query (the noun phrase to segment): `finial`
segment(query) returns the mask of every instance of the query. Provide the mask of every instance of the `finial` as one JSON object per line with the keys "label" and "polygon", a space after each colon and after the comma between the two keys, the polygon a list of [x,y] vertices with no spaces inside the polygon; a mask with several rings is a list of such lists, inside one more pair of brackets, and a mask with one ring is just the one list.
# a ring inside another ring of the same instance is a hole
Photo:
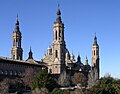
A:
{"label": "finial", "polygon": [[88,65],[88,59],[86,55],[85,64],[86,65]]}
{"label": "finial", "polygon": [[96,31],[95,34],[95,38],[97,39],[96,35]]}
{"label": "finial", "polygon": [[81,60],[80,55],[78,53],[77,62],[80,62]]}
{"label": "finial", "polygon": [[86,60],[88,60],[87,55],[86,56]]}
{"label": "finial", "polygon": [[19,25],[18,14],[17,14],[15,26],[15,32],[20,32],[19,27]]}
{"label": "finial", "polygon": [[17,15],[16,20],[16,25],[19,25],[18,17],[18,13]]}
{"label": "finial", "polygon": [[30,52],[31,50],[31,45],[30,47]]}
{"label": "finial", "polygon": [[18,13],[17,15],[17,20],[18,18]]}
{"label": "finial", "polygon": [[96,37],[96,33],[95,31],[95,35]]}
{"label": "finial", "polygon": [[57,15],[61,15],[60,6],[60,4],[58,4],[58,8]]}
{"label": "finial", "polygon": [[32,53],[32,49],[30,45],[30,49],[29,53]]}
{"label": "finial", "polygon": [[58,1],[58,10],[60,7],[60,3]]}
{"label": "finial", "polygon": [[60,4],[58,2],[58,10],[56,14],[57,14],[56,22],[61,23],[62,22],[61,17]]}
{"label": "finial", "polygon": [[96,33],[95,31],[94,43],[95,46],[97,44],[97,40]]}
{"label": "finial", "polygon": [[96,31],[95,33],[95,38],[96,36]]}

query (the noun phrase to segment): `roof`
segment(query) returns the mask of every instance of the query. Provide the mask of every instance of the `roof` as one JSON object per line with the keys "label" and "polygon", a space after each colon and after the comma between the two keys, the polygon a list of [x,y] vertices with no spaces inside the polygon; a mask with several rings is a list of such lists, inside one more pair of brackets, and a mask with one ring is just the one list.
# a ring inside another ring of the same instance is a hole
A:
{"label": "roof", "polygon": [[0,57],[0,62],[7,63],[15,64],[24,65],[32,66],[36,66],[41,67],[39,66],[44,67],[45,67],[45,64],[44,66],[42,62],[37,63],[33,63],[23,60],[14,60],[10,58],[4,57]]}

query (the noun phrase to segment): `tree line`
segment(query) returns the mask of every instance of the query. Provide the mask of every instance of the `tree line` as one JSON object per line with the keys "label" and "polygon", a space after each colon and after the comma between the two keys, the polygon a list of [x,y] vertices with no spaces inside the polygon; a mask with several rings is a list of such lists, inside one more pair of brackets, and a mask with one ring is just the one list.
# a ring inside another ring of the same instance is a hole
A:
{"label": "tree line", "polygon": [[[63,81],[58,81],[50,74],[46,71],[44,70],[40,70],[40,71],[36,73],[32,68],[28,68],[30,69],[26,69],[24,73],[21,77],[11,78],[0,79],[0,94],[9,94],[11,92],[18,92],[18,94],[51,94],[120,94],[120,79],[116,79],[112,77],[109,75],[103,77],[99,79],[99,80],[93,87],[89,88],[87,88],[86,84],[86,80],[83,74],[81,73],[75,73],[71,78],[71,82],[70,81],[69,83],[67,79],[60,79]],[[68,86],[72,83],[74,86],[79,84],[80,87],[86,87],[84,88],[76,88],[73,90],[66,89],[62,90],[59,88],[61,87],[60,82],[63,85]],[[58,80],[60,80],[59,78]]]}

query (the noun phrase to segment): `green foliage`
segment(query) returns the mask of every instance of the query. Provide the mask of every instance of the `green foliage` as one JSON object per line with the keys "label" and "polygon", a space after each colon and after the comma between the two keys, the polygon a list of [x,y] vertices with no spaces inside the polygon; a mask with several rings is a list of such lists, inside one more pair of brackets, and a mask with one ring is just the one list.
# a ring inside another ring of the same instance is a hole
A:
{"label": "green foliage", "polygon": [[49,75],[46,71],[40,70],[42,71],[39,71],[36,75],[34,80],[32,84],[32,89],[34,90],[36,88],[41,88],[39,89],[43,88],[47,88],[50,92],[51,91],[56,87],[57,87],[57,85],[55,81],[50,74]]}
{"label": "green foliage", "polygon": [[56,88],[55,87],[51,93],[52,94],[62,94],[62,91],[60,89]]}
{"label": "green foliage", "polygon": [[120,94],[120,84],[119,80],[113,79],[112,77],[108,76],[109,77],[104,77],[100,79],[97,85],[93,86],[92,90],[93,88],[93,94]]}

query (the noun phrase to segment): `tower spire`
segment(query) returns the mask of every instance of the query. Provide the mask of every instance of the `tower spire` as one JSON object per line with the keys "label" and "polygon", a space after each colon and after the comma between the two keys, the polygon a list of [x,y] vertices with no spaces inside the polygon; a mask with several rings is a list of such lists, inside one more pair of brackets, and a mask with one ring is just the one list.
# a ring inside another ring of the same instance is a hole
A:
{"label": "tower spire", "polygon": [[31,45],[30,48],[29,55],[28,59],[33,59],[33,54],[31,49]]}
{"label": "tower spire", "polygon": [[18,15],[17,13],[16,21],[16,25],[19,25]]}
{"label": "tower spire", "polygon": [[96,34],[95,32],[94,43],[93,45],[99,45],[97,43],[97,39]]}
{"label": "tower spire", "polygon": [[57,15],[56,22],[61,23],[62,22],[61,17],[60,4],[58,2],[58,8]]}
{"label": "tower spire", "polygon": [[57,15],[61,15],[60,6],[59,2],[58,4],[58,8]]}
{"label": "tower spire", "polygon": [[15,27],[15,32],[20,32],[19,27],[19,25],[18,14],[17,14]]}

